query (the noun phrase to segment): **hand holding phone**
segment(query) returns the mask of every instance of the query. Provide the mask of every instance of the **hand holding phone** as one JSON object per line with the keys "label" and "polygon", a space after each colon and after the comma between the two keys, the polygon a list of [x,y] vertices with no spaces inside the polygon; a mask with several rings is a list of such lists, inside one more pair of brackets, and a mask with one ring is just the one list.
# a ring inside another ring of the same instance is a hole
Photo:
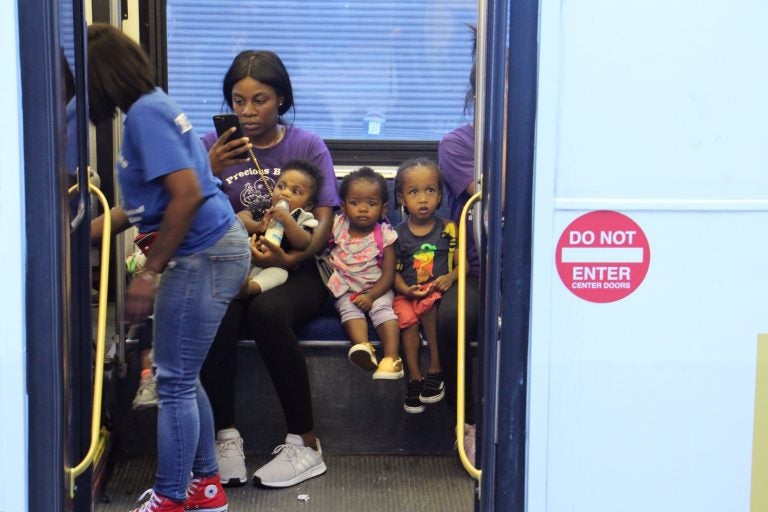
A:
{"label": "hand holding phone", "polygon": [[[239,122],[238,117],[234,114],[219,114],[213,116],[213,120],[218,136],[221,137],[226,132],[234,126],[235,130],[229,137],[228,141],[236,140],[245,137],[245,135]],[[237,159],[245,159],[249,157],[247,151],[244,151],[233,157]]]}

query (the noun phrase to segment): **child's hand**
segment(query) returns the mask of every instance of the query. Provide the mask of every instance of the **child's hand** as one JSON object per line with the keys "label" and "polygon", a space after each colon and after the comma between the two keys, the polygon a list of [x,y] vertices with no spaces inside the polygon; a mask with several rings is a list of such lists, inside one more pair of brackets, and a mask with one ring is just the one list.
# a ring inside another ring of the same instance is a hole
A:
{"label": "child's hand", "polygon": [[350,297],[350,301],[363,312],[369,312],[372,308],[372,301],[370,297],[365,293],[355,293]]}
{"label": "child's hand", "polygon": [[293,219],[293,218],[289,210],[285,208],[278,208],[274,206],[268,210],[269,216],[284,224],[289,221]]}
{"label": "child's hand", "polygon": [[259,241],[260,235],[254,234],[249,239],[249,244],[252,256],[256,256],[258,254],[262,252],[261,245]]}
{"label": "child's hand", "polygon": [[260,235],[265,233],[266,231],[269,220],[269,215],[265,214],[260,221],[253,221],[256,222],[254,229],[254,233]]}
{"label": "child's hand", "polygon": [[435,290],[445,293],[454,284],[454,280],[451,274],[445,274],[435,279],[432,283]]}
{"label": "child's hand", "polygon": [[406,294],[409,298],[414,299],[420,299],[426,297],[431,291],[432,287],[432,283],[424,285],[420,285],[416,284],[409,287]]}

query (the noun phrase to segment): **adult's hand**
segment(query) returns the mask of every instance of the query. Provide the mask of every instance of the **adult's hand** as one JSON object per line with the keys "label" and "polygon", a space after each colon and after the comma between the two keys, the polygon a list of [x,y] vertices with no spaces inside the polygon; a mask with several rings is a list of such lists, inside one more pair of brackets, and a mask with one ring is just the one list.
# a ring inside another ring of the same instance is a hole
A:
{"label": "adult's hand", "polygon": [[155,272],[144,270],[136,274],[130,283],[126,293],[125,304],[125,316],[126,322],[130,325],[141,325],[145,323],[147,318],[151,313],[153,309],[155,293],[158,281],[158,276]]}
{"label": "adult's hand", "polygon": [[263,268],[270,267],[278,267],[286,269],[291,268],[296,264],[290,253],[286,253],[280,246],[262,236],[260,236],[256,245],[257,251],[252,251],[253,261],[255,265]]}
{"label": "adult's hand", "polygon": [[223,133],[209,150],[208,154],[213,174],[217,176],[228,167],[238,164],[248,162],[249,158],[238,158],[236,157],[248,149],[253,148],[247,137],[237,138],[230,140],[230,136],[236,131],[234,126]]}

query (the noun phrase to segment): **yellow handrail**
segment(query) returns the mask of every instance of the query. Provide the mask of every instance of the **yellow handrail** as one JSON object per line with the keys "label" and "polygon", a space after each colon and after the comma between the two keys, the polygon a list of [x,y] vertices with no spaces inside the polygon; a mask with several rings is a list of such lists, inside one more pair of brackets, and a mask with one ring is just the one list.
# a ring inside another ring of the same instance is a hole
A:
{"label": "yellow handrail", "polygon": [[[105,211],[101,245],[101,251],[97,326],[96,349],[94,372],[94,383],[91,430],[91,439],[88,451],[81,462],[74,467],[64,469],[69,478],[69,491],[70,497],[74,497],[75,479],[80,475],[91,465],[98,450],[101,426],[100,422],[101,418],[102,395],[103,389],[103,363],[105,355],[105,341],[107,310],[108,274],[111,228],[110,208],[104,195],[97,187],[89,183],[89,192],[96,195]],[[74,185],[68,190],[71,194],[80,185]]]}
{"label": "yellow handrail", "polygon": [[464,442],[465,398],[465,354],[466,342],[465,338],[466,282],[466,250],[466,224],[465,220],[470,207],[481,198],[481,192],[476,192],[463,207],[459,221],[459,228],[458,289],[457,368],[457,405],[456,432],[459,457],[466,471],[475,479],[480,481],[482,472],[473,466],[467,457]]}

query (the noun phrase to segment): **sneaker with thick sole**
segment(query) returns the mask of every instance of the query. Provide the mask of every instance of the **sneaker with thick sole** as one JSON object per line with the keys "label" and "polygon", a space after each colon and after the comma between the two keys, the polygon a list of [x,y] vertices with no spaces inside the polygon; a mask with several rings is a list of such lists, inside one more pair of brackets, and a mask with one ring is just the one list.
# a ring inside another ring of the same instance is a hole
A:
{"label": "sneaker with thick sole", "polygon": [[372,379],[379,380],[396,380],[402,378],[404,375],[403,366],[401,358],[394,359],[391,357],[384,357],[379,363],[377,368],[372,377]]}
{"label": "sneaker with thick sole", "polygon": [[242,486],[248,481],[243,448],[243,440],[237,429],[232,428],[220,430],[217,434],[216,442],[217,452],[217,461],[219,468],[219,476],[223,486],[228,487]]}
{"label": "sneaker with thick sole", "polygon": [[193,477],[190,482],[187,491],[187,499],[184,504],[184,511],[211,512],[227,512],[228,508],[228,503],[218,475],[214,475],[206,477]]}
{"label": "sneaker with thick sole", "polygon": [[420,401],[419,396],[424,385],[424,380],[408,380],[407,387],[406,397],[403,404],[404,410],[408,413],[415,414],[422,413],[425,409],[424,404]]}
{"label": "sneaker with thick sole", "polygon": [[372,371],[376,369],[378,364],[377,361],[374,348],[369,342],[355,344],[348,350],[348,359],[353,363],[365,371]]}
{"label": "sneaker with thick sole", "polygon": [[436,403],[443,399],[445,395],[445,391],[444,380],[442,372],[438,372],[434,373],[428,373],[425,380],[423,388],[419,396],[419,400],[423,403],[430,404]]}
{"label": "sneaker with thick sole", "polygon": [[322,451],[319,440],[317,440],[318,451],[311,448],[304,446],[301,436],[289,433],[286,437],[286,443],[276,447],[273,453],[276,457],[256,471],[253,476],[253,484],[268,487],[290,487],[308,479],[325,473],[327,468],[322,459]]}
{"label": "sneaker with thick sole", "polygon": [[176,502],[156,494],[153,489],[149,489],[143,493],[137,501],[142,501],[148,494],[150,498],[138,508],[132,510],[129,512],[184,512],[185,508],[183,503]]}
{"label": "sneaker with thick sole", "polygon": [[140,382],[139,387],[132,403],[132,410],[140,410],[158,406],[157,405],[157,398],[158,400],[156,384],[154,377],[150,376],[141,379]]}

